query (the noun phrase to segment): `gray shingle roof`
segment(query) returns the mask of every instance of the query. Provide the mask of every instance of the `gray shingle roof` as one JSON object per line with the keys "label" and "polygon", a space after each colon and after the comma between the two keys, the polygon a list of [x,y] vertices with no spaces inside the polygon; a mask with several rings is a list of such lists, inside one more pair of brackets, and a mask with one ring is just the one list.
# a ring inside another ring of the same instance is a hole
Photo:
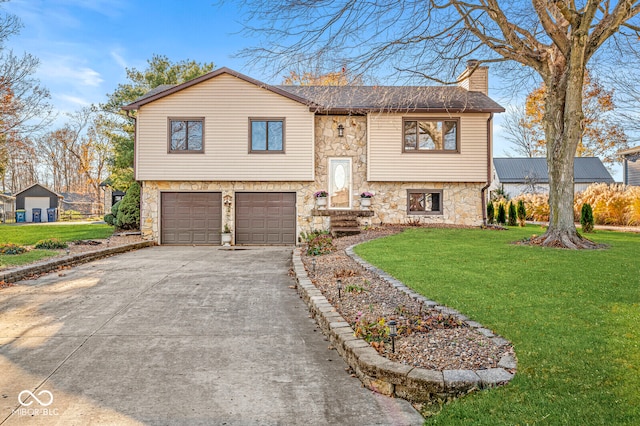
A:
{"label": "gray shingle roof", "polygon": [[157,87],[123,108],[125,110],[134,110],[146,104],[222,74],[228,74],[306,105],[313,111],[321,113],[358,114],[371,111],[378,112],[504,112],[504,108],[487,96],[479,92],[470,92],[460,87],[450,86],[271,86],[227,68],[221,68],[179,85],[165,85]]}
{"label": "gray shingle roof", "polygon": [[277,86],[277,88],[308,100],[312,104],[317,106],[316,112],[334,112],[363,113],[371,111],[398,112],[407,112],[411,111],[424,112],[455,112],[470,111],[479,112],[500,112],[504,111],[503,107],[481,92],[470,92],[460,87],[450,86],[283,86]]}
{"label": "gray shingle roof", "polygon": [[[527,183],[533,181],[540,183],[548,183],[548,171],[546,158],[494,158],[493,161],[495,170],[501,183]],[[599,158],[593,157],[576,157],[574,160],[574,183],[613,183],[615,182]]]}

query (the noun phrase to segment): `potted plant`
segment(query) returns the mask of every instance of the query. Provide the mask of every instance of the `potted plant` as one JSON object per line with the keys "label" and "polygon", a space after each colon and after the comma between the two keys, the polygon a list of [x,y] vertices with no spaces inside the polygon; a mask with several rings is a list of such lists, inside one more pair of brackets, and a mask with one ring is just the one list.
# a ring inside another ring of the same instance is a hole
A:
{"label": "potted plant", "polygon": [[316,206],[319,208],[326,207],[327,203],[327,198],[328,194],[326,190],[321,190],[316,192],[315,191],[314,195],[316,202]]}
{"label": "potted plant", "polygon": [[360,194],[360,204],[363,210],[368,210],[368,209],[371,205],[371,198],[372,198],[374,194],[370,192],[366,191]]}
{"label": "potted plant", "polygon": [[232,231],[228,224],[225,224],[223,230],[221,234],[221,241],[224,246],[230,246],[230,244],[232,240]]}

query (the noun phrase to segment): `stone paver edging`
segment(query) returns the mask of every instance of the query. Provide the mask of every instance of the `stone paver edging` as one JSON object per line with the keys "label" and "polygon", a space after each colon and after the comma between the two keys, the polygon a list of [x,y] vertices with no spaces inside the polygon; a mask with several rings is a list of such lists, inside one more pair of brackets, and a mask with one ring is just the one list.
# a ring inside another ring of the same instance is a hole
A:
{"label": "stone paver edging", "polygon": [[[507,370],[515,370],[517,366],[515,358],[508,355],[503,357],[496,368],[480,370],[429,370],[410,366],[393,361],[382,356],[364,340],[356,337],[354,331],[348,322],[343,318],[314,285],[308,275],[302,261],[299,249],[293,251],[293,266],[297,279],[299,293],[308,306],[312,315],[325,335],[366,387],[381,394],[398,397],[414,402],[429,402],[437,398],[468,393],[472,390],[492,387],[508,383],[515,375]],[[417,301],[422,301],[424,305],[457,318],[484,335],[490,338],[499,346],[508,345],[508,341],[461,314],[453,309],[440,305],[414,292],[402,283],[381,270],[371,265],[355,254],[352,246],[346,249],[347,254],[364,268],[376,274],[396,289],[405,293]]]}
{"label": "stone paver edging", "polygon": [[61,267],[84,263],[101,258],[125,252],[155,245],[153,241],[143,241],[132,243],[109,248],[81,253],[74,255],[59,257],[3,271],[0,271],[0,280],[11,283],[29,278],[33,276],[50,272],[55,270]]}

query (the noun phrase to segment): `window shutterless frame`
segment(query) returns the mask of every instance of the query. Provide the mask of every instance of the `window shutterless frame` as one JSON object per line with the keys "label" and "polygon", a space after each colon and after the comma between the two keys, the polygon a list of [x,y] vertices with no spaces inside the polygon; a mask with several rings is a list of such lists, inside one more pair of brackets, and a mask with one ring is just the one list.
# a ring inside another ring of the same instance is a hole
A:
{"label": "window shutterless frame", "polygon": [[284,117],[250,117],[248,121],[248,153],[281,154],[285,153],[285,149],[286,121]]}
{"label": "window shutterless frame", "polygon": [[407,215],[443,215],[443,190],[439,189],[407,189]]}
{"label": "window shutterless frame", "polygon": [[[189,154],[204,153],[205,147],[205,132],[204,117],[168,117],[167,124],[167,152],[173,154]],[[173,142],[177,143],[181,138],[184,148],[176,148]],[[177,133],[184,133],[183,137]],[[190,142],[193,147],[190,147]],[[195,146],[196,149],[191,149]]]}
{"label": "window shutterless frame", "polygon": [[[460,119],[447,117],[404,117],[402,123],[402,153],[460,153]],[[455,149],[445,149],[446,145],[451,142],[451,129],[455,130]],[[429,123],[436,126],[437,132],[431,135],[425,125]],[[431,141],[434,147],[419,149],[423,141],[427,147]],[[447,132],[446,130],[448,125],[454,126]],[[436,145],[440,144],[441,148]],[[423,122],[423,126],[419,125]]]}

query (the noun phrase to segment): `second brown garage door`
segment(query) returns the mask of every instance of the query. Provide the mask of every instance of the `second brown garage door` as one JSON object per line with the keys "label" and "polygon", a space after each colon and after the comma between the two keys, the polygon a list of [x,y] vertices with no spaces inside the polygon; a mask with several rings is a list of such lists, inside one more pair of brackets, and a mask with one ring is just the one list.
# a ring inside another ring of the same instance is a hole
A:
{"label": "second brown garage door", "polygon": [[221,218],[221,193],[217,192],[162,192],[161,197],[161,244],[199,244],[203,245],[220,244]]}
{"label": "second brown garage door", "polygon": [[296,193],[260,193],[236,193],[236,244],[280,245],[295,244],[296,238]]}

